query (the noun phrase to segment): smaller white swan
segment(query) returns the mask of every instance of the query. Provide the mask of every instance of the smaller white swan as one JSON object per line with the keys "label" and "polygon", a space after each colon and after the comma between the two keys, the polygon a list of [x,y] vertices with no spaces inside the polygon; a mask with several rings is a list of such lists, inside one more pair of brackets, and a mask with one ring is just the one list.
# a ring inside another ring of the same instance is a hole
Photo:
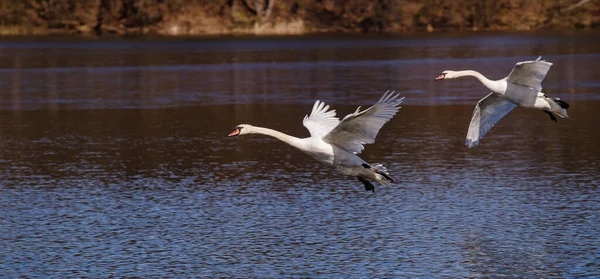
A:
{"label": "smaller white swan", "polygon": [[244,124],[238,125],[228,137],[250,134],[260,134],[273,137],[299,149],[324,164],[333,168],[341,174],[354,176],[364,184],[366,190],[374,191],[374,187],[369,180],[373,180],[385,185],[393,181],[386,169],[381,164],[369,164],[357,155],[364,149],[363,145],[373,143],[381,127],[397,113],[404,98],[398,98],[399,94],[387,91],[377,103],[364,111],[360,111],[360,107],[353,113],[348,115],[340,122],[336,115],[335,110],[329,110],[329,106],[320,101],[316,101],[310,114],[304,117],[303,124],[309,131],[311,136],[307,138],[297,138],[275,130]]}
{"label": "smaller white swan", "polygon": [[479,140],[502,118],[517,106],[528,108],[540,109],[550,116],[551,120],[557,122],[556,115],[562,118],[569,118],[566,109],[570,108],[568,104],[558,98],[554,98],[547,96],[543,93],[541,83],[552,65],[552,63],[542,60],[540,56],[536,60],[519,62],[514,67],[510,74],[505,78],[498,80],[490,80],[477,71],[470,70],[458,71],[445,70],[435,80],[451,79],[466,76],[471,76],[476,78],[486,87],[492,92],[478,102],[477,106],[475,107],[466,138],[466,145],[470,148],[478,144]]}

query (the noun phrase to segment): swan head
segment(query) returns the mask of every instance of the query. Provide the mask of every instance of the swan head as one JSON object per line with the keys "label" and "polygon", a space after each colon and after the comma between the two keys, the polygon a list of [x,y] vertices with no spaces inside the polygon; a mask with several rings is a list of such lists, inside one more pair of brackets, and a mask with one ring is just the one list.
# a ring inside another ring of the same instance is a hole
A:
{"label": "swan head", "polygon": [[452,79],[457,77],[455,71],[448,70],[444,70],[439,76],[435,78],[435,80]]}
{"label": "swan head", "polygon": [[253,126],[252,126],[248,124],[241,124],[237,126],[236,127],[233,132],[232,132],[227,136],[229,137],[238,136],[251,133],[252,129]]}

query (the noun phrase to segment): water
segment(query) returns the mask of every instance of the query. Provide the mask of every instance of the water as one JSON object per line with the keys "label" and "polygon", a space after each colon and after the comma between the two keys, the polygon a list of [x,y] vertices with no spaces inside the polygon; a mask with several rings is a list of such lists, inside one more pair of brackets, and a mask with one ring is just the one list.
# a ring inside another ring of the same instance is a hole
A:
{"label": "water", "polygon": [[[13,38],[0,43],[0,266],[4,278],[134,277],[301,278],[589,278],[600,277],[600,147],[596,144],[600,134],[600,71],[597,33],[501,34],[471,34],[347,37],[239,38],[117,40]],[[359,106],[368,107],[390,88],[407,97],[402,109],[361,156],[367,161],[384,163],[397,181],[393,186],[376,185],[376,193],[365,192],[360,182],[325,169],[309,157],[273,139],[261,137],[226,138],[236,124],[247,123],[274,128],[296,136],[309,136],[300,122],[317,98],[329,103],[343,116]],[[507,76],[515,62],[540,56],[554,63],[543,84],[545,92],[570,102],[570,119],[554,123],[542,112],[517,108],[499,122],[473,150],[463,146],[473,106],[487,91],[474,78],[437,82],[432,81],[444,69],[476,69],[493,79]]]}

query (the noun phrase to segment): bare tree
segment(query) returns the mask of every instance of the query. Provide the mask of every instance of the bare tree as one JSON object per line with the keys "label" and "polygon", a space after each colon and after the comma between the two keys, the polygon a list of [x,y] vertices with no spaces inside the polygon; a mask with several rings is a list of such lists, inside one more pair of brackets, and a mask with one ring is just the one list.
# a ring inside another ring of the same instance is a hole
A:
{"label": "bare tree", "polygon": [[241,0],[242,3],[247,10],[258,17],[260,21],[267,21],[270,17],[276,0]]}

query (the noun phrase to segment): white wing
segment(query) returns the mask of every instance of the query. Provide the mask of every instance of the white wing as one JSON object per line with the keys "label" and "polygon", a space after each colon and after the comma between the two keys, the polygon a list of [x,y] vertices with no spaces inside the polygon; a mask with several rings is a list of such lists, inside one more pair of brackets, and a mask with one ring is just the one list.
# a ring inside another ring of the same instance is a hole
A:
{"label": "white wing", "polygon": [[376,137],[381,127],[393,117],[399,109],[404,97],[398,99],[399,95],[388,91],[382,97],[375,105],[361,112],[360,107],[353,113],[348,115],[332,130],[323,138],[323,140],[349,152],[357,154],[361,152],[364,148],[364,144],[374,143]]}
{"label": "white wing", "polygon": [[542,90],[541,82],[542,82],[550,68],[553,64],[549,62],[542,60],[540,55],[536,60],[532,61],[528,61],[518,62],[508,76],[506,80],[515,84],[521,85],[533,88],[538,91],[538,92]]}
{"label": "white wing", "polygon": [[328,111],[330,107],[323,102],[317,100],[313,106],[312,110],[309,116],[307,114],[303,120],[303,124],[309,131],[312,137],[321,138],[331,131],[335,127],[339,124],[339,120],[336,116],[335,110]]}
{"label": "white wing", "polygon": [[502,118],[518,105],[499,97],[496,93],[491,93],[480,100],[474,110],[472,118],[469,127],[466,139],[466,145],[470,148],[478,144],[479,140]]}

